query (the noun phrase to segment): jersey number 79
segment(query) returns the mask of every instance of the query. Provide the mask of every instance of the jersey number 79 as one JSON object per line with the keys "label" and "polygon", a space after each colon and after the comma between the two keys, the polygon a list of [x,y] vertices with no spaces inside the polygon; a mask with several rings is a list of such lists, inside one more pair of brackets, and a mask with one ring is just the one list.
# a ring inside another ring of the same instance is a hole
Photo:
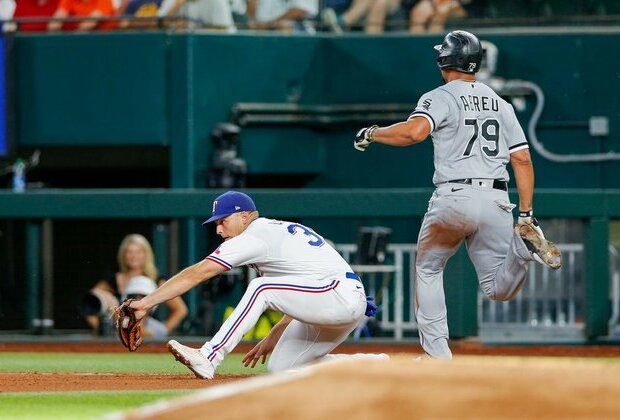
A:
{"label": "jersey number 79", "polygon": [[468,143],[463,155],[464,156],[470,156],[474,144],[477,139],[479,134],[481,134],[484,141],[493,148],[491,148],[486,145],[481,146],[482,151],[488,156],[493,157],[498,155],[499,151],[498,142],[499,144],[499,122],[495,119],[488,119],[482,122],[480,131],[477,119],[464,119],[464,125],[470,125],[474,127],[474,132]]}

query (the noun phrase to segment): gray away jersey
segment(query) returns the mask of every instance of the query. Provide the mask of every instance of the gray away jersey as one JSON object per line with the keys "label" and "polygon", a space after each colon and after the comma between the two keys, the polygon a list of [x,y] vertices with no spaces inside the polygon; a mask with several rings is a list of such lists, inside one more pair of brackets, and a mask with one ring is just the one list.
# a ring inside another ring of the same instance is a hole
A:
{"label": "gray away jersey", "polygon": [[506,167],[511,153],[528,147],[527,141],[511,105],[497,95],[491,88],[480,82],[469,82],[461,80],[454,80],[423,95],[409,118],[424,117],[430,122],[434,149],[434,160],[435,172],[432,180],[435,185],[452,180],[471,178],[499,179],[508,181],[509,177]]}

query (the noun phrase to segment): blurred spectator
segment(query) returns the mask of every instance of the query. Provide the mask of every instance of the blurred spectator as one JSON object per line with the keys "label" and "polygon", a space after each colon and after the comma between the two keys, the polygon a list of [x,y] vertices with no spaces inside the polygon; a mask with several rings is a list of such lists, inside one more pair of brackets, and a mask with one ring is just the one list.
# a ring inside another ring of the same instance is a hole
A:
{"label": "blurred spectator", "polygon": [[312,20],[318,13],[318,0],[248,0],[247,7],[248,25],[250,29],[265,30],[277,30],[285,32],[299,31],[312,33],[315,29]]}
{"label": "blurred spectator", "polygon": [[390,15],[399,11],[401,0],[353,0],[350,7],[339,16],[334,9],[330,8],[324,9],[321,15],[322,22],[331,30],[338,33],[343,32],[343,29],[349,30],[364,19],[364,29],[366,33],[374,34],[384,32],[385,28],[386,18]]}
{"label": "blurred spectator", "polygon": [[0,20],[7,21],[12,19],[16,8],[15,0],[0,0]]}
{"label": "blurred spectator", "polygon": [[[16,8],[15,0],[0,0],[0,20],[4,21],[8,21],[13,20],[14,12]],[[7,23],[2,25],[2,31],[12,31],[16,29],[14,23]]]}
{"label": "blurred spectator", "polygon": [[[136,299],[140,299],[156,290],[157,286],[153,280],[145,276],[135,276],[130,279],[128,283],[124,294],[121,298],[124,300],[128,298]],[[151,310],[142,325],[142,332],[144,337],[152,337],[158,339],[164,338],[168,336],[169,332],[165,324],[154,317],[154,310]]]}
{"label": "blurred spectator", "polygon": [[231,7],[231,0],[176,0],[176,3],[168,15],[182,17],[186,19],[188,28],[205,28],[226,30],[232,32],[236,30],[233,18]]}
{"label": "blurred spectator", "polygon": [[[14,16],[15,19],[24,18],[51,18],[57,9],[59,0],[19,0],[16,5]],[[25,23],[19,24],[18,30],[23,31],[47,31],[47,22],[41,22],[39,23]]]}
{"label": "blurred spectator", "polygon": [[[53,17],[59,19],[71,17],[82,17],[101,18],[110,16],[114,16],[116,12],[113,5],[112,0],[60,0],[58,7]],[[69,22],[65,23],[56,21],[48,23],[48,30],[55,31],[62,29],[71,30],[87,31],[95,29],[105,30],[115,28],[118,24],[113,21],[84,20],[80,22]]]}
{"label": "blurred spectator", "polygon": [[[87,322],[95,334],[102,335],[112,335],[111,320],[111,311],[128,292],[128,284],[133,277],[140,276],[145,276],[152,280],[157,279],[160,285],[166,280],[159,276],[154,260],[154,256],[151,245],[144,236],[137,234],[130,234],[123,239],[119,247],[117,256],[119,271],[104,275],[94,286],[84,298],[82,302],[82,311]],[[181,298],[177,297],[165,303],[169,313],[167,318],[164,322],[168,333],[172,332],[187,315],[187,307]]]}
{"label": "blurred spectator", "polygon": [[464,18],[467,14],[461,3],[470,3],[471,0],[464,1],[452,0],[419,0],[413,7],[410,12],[409,21],[409,31],[413,33],[439,33],[444,32],[446,23],[449,18],[456,17]]}
{"label": "blurred spectator", "polygon": [[119,28],[136,28],[147,29],[159,27],[156,18],[167,17],[176,4],[175,0],[130,0],[121,2],[118,10],[118,14],[138,18],[154,18],[149,20],[121,20],[119,24]]}

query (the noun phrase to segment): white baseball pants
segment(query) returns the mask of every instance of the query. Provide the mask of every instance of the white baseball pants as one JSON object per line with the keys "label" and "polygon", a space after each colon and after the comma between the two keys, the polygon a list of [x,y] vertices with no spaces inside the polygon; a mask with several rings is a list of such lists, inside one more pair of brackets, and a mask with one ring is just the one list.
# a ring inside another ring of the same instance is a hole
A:
{"label": "white baseball pants", "polygon": [[213,338],[202,347],[201,352],[217,367],[226,355],[232,351],[242,338],[256,323],[263,312],[268,308],[281,312],[295,319],[287,327],[273,351],[268,364],[269,371],[274,372],[301,366],[326,355],[345,339],[355,328],[363,318],[366,310],[366,295],[361,281],[347,277],[345,272],[340,275],[319,280],[289,276],[273,278],[261,277],[252,280],[238,305]]}

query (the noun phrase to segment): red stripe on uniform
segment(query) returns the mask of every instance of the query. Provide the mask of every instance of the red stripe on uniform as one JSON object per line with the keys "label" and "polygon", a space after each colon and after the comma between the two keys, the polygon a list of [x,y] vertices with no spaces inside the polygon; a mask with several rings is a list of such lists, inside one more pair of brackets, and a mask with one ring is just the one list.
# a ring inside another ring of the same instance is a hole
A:
{"label": "red stripe on uniform", "polygon": [[223,267],[227,270],[229,270],[232,268],[215,259],[209,257],[209,256],[205,258],[207,259],[214,262]]}

